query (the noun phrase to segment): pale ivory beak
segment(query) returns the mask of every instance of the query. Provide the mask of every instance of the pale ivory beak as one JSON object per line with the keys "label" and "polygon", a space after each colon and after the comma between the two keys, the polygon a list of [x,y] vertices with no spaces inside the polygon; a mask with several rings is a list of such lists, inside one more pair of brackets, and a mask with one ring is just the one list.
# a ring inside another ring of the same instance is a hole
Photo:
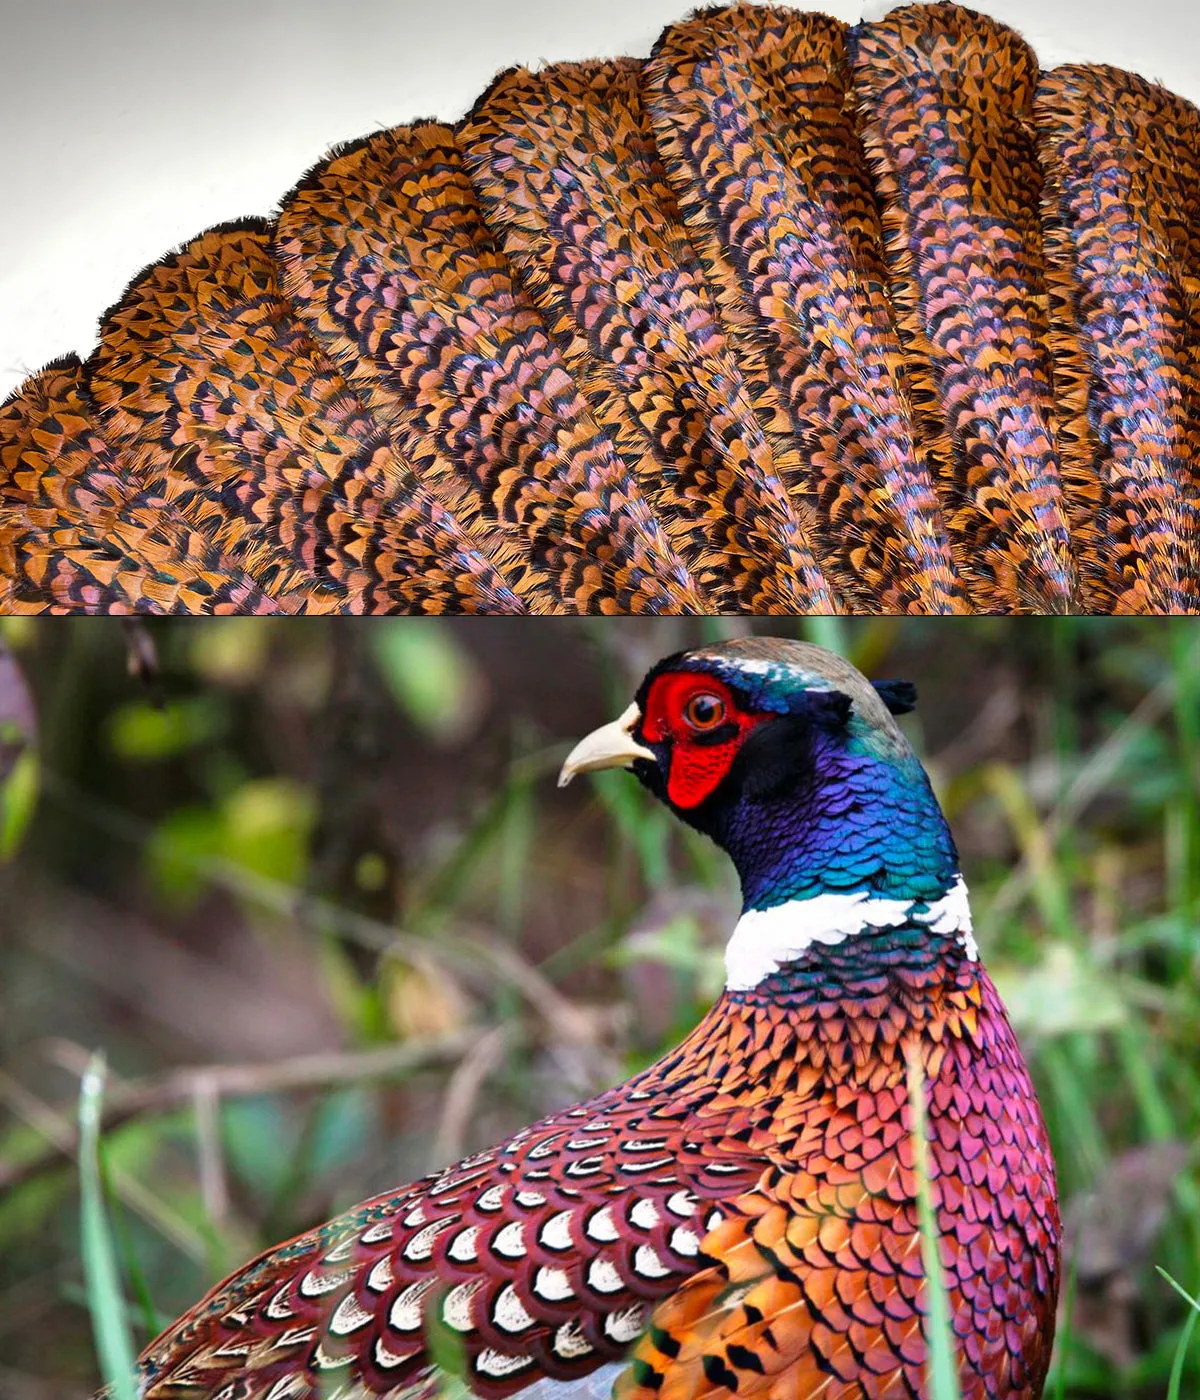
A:
{"label": "pale ivory beak", "polygon": [[634,740],[631,732],[640,719],[640,712],[636,703],[630,705],[620,718],[597,729],[581,740],[569,754],[560,771],[557,786],[564,787],[578,774],[582,772],[630,766],[635,759],[641,758],[656,761],[656,754]]}

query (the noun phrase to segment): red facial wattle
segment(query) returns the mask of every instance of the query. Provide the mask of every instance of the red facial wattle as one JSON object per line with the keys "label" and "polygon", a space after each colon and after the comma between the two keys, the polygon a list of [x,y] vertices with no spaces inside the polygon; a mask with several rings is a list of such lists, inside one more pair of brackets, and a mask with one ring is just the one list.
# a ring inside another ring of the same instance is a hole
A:
{"label": "red facial wattle", "polygon": [[[641,730],[646,741],[652,744],[671,742],[671,753],[666,792],[671,802],[685,811],[699,805],[714,792],[727,774],[747,735],[771,715],[746,711],[738,705],[730,689],[720,680],[701,672],[676,672],[659,675],[652,683],[647,696]],[[716,741],[689,719],[689,706],[698,701],[700,711],[707,696],[719,701],[722,710],[719,721],[711,725],[713,731],[726,731],[729,737]]]}

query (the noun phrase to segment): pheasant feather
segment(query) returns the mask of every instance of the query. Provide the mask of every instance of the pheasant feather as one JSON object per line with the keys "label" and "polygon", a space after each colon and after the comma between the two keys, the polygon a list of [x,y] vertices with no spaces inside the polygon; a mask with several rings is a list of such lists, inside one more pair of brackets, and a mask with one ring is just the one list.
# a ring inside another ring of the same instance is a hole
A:
{"label": "pheasant feather", "polygon": [[[548,613],[1200,611],[1200,241],[1200,117],[1192,106],[1134,75],[1080,65],[1046,72],[1012,29],[954,4],[907,6],[858,27],[795,11],[739,4],[702,12],[666,30],[648,61],[622,59],[504,72],[455,128],[428,121],[379,133],[339,150],[302,178],[273,218],[213,229],[142,273],[103,321],[98,348],[75,372],[91,427],[64,468],[27,436],[50,381],[34,376],[0,416],[5,536],[3,607],[25,611],[156,609]],[[35,476],[45,470],[71,479],[75,528],[47,533]],[[148,493],[172,505],[174,531],[129,533]]]}
{"label": "pheasant feather", "polygon": [[1197,444],[1200,440],[1200,116],[1192,106],[1137,78],[1109,69],[1070,66],[1042,75],[1034,105],[1034,125],[1047,180],[1044,203],[1055,383],[1061,387],[1063,471],[1076,496],[1073,524],[1087,578],[1104,608],[1122,612],[1161,608],[1195,611],[1200,584],[1200,558],[1197,553]]}
{"label": "pheasant feather", "polygon": [[666,31],[645,74],[656,135],[677,195],[710,276],[738,317],[763,342],[798,449],[788,480],[796,494],[811,500],[825,541],[855,597],[886,610],[952,610],[963,602],[929,468],[912,444],[900,349],[889,315],[878,217],[847,103],[847,67],[843,27],[823,16],[741,8],[709,13]]}
{"label": "pheasant feather", "polygon": [[628,62],[587,67],[562,65],[538,75],[520,71],[502,77],[468,117],[462,135],[488,215],[568,350],[568,360],[623,453],[643,477],[658,482],[656,498],[671,533],[719,607],[735,610],[828,611],[833,598],[813,556],[809,532],[781,477],[775,449],[755,416],[750,393],[678,212],[641,107],[639,65]]}
{"label": "pheasant feather", "polygon": [[484,224],[452,130],[432,124],[388,132],[338,156],[287,198],[277,224],[275,247],[287,291],[300,316],[397,439],[422,479],[467,526],[495,544],[523,596],[586,611],[594,593],[619,610],[699,608],[700,598],[651,511],[577,390],[540,316]]}

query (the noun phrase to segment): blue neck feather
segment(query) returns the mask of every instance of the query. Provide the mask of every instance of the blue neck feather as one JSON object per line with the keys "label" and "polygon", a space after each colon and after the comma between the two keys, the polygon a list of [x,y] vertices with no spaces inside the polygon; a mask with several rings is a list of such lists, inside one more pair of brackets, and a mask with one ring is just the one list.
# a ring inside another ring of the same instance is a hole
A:
{"label": "blue neck feather", "polygon": [[815,735],[809,779],[786,793],[761,799],[747,798],[731,806],[716,837],[732,857],[741,879],[745,910],[759,910],[821,894],[866,891],[888,898],[934,901],[948,891],[959,869],[956,848],[924,770],[911,751],[880,753],[869,737],[823,734]]}

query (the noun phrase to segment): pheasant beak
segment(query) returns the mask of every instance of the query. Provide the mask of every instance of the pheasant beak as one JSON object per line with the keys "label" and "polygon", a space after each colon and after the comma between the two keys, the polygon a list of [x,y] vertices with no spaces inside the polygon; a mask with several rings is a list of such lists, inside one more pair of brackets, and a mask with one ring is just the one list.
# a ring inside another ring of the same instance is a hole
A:
{"label": "pheasant beak", "polygon": [[567,757],[559,774],[558,787],[565,787],[578,773],[620,767],[630,767],[636,759],[658,760],[655,753],[634,739],[632,732],[641,718],[639,707],[635,702],[617,719],[595,730],[579,742]]}

